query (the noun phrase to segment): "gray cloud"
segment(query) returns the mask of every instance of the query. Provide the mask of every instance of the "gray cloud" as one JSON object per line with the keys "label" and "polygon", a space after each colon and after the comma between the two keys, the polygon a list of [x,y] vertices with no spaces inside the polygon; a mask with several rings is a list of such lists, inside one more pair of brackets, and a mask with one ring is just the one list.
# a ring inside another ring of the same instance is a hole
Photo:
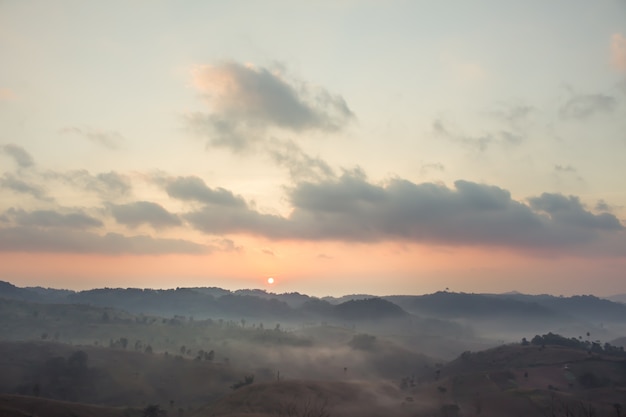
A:
{"label": "gray cloud", "polygon": [[14,144],[7,144],[2,147],[2,151],[13,158],[20,168],[26,168],[30,167],[34,165],[34,161],[32,157],[26,150],[19,146]]}
{"label": "gray cloud", "polygon": [[60,228],[79,229],[99,227],[103,225],[101,221],[93,217],[87,215],[80,211],[75,211],[65,214],[50,210],[37,210],[29,212],[23,210],[9,209],[5,214],[8,218],[12,218],[15,223],[21,226],[31,226]]}
{"label": "gray cloud", "polygon": [[589,94],[585,95],[576,95],[570,98],[560,109],[560,116],[566,119],[585,119],[597,114],[611,112],[615,110],[618,104],[616,99],[611,96],[600,94]]}
{"label": "gray cloud", "polygon": [[425,174],[432,171],[436,171],[441,172],[445,171],[445,166],[441,163],[422,163],[421,167],[420,168],[420,173],[424,175]]}
{"label": "gray cloud", "polygon": [[296,132],[313,130],[326,131],[335,131],[344,127],[354,116],[342,96],[332,94],[321,88],[316,88],[301,82],[287,79],[279,73],[266,68],[247,66],[231,61],[213,66],[207,65],[197,67],[194,73],[194,84],[203,95],[211,107],[210,113],[193,113],[187,116],[187,122],[193,130],[209,137],[209,143],[215,146],[224,146],[236,151],[245,150],[254,143],[263,140],[264,129],[276,127]]}
{"label": "gray cloud", "polygon": [[163,178],[157,179],[157,183],[161,183],[170,197],[185,201],[193,201],[207,204],[231,207],[246,207],[247,205],[244,199],[223,188],[219,188],[213,189],[209,188],[201,178],[194,176],[188,176],[187,177]]}
{"label": "gray cloud", "polygon": [[335,175],[333,169],[323,160],[319,157],[314,157],[303,151],[301,147],[292,141],[282,141],[274,140],[268,143],[267,151],[275,163],[288,169],[291,178],[295,180],[317,180],[329,178]]}
{"label": "gray cloud", "polygon": [[34,252],[65,253],[119,255],[125,254],[142,255],[152,255],[173,253],[198,254],[210,252],[213,248],[209,246],[202,245],[189,241],[177,239],[161,239],[148,236],[126,236],[115,233],[109,233],[105,235],[99,235],[94,233],[76,230],[67,230],[63,234],[53,229],[44,229],[28,226],[0,228],[0,252]]}
{"label": "gray cloud", "polygon": [[45,174],[46,178],[55,179],[62,181],[68,184],[82,189],[87,191],[94,192],[107,199],[113,199],[117,197],[128,195],[132,189],[130,181],[127,177],[114,171],[103,173],[99,173],[94,175],[85,170],[74,170],[66,172],[56,172],[50,171]]}
{"label": "gray cloud", "polygon": [[595,210],[598,211],[607,212],[611,212],[613,209],[607,202],[601,199],[602,200],[598,200],[595,206]]}
{"label": "gray cloud", "polygon": [[527,124],[532,114],[536,111],[534,107],[523,104],[518,104],[504,103],[497,109],[491,112],[492,115],[498,119],[512,126],[520,128]]}
{"label": "gray cloud", "polygon": [[46,195],[46,191],[40,186],[21,179],[10,173],[5,173],[0,179],[0,186],[18,193],[30,195],[37,199],[49,201],[49,197]]}
{"label": "gray cloud", "polygon": [[562,176],[566,176],[570,178],[574,177],[577,181],[584,182],[584,178],[578,174],[578,170],[574,166],[570,165],[565,165],[555,164],[554,167],[554,174],[559,180]]}
{"label": "gray cloud", "polygon": [[90,128],[69,127],[60,128],[60,133],[67,134],[73,134],[87,139],[92,142],[112,150],[116,150],[120,148],[120,146],[124,139],[120,133],[115,131],[107,131]]}
{"label": "gray cloud", "polygon": [[566,172],[575,173],[578,171],[573,166],[569,165],[564,165],[556,164],[554,167],[555,171],[560,172]]}
{"label": "gray cloud", "polygon": [[183,215],[195,229],[212,234],[246,233],[277,239],[334,240],[368,242],[399,240],[454,245],[473,245],[522,248],[531,252],[552,249],[557,250],[583,246],[601,238],[603,234],[620,231],[624,228],[616,217],[607,213],[595,214],[585,209],[577,199],[556,194],[545,194],[529,199],[529,204],[511,199],[510,193],[502,188],[460,180],[455,183],[453,188],[431,183],[416,184],[402,179],[393,179],[382,185],[370,183],[360,170],[343,173],[342,177],[316,182],[300,182],[287,192],[294,211],[287,217],[263,214],[244,206],[231,209],[221,206],[206,206]]}
{"label": "gray cloud", "polygon": [[111,204],[109,207],[113,216],[118,223],[131,227],[137,227],[144,224],[148,224],[155,228],[169,227],[182,225],[180,219],[175,215],[169,212],[158,204],[146,201],[138,201],[133,203],[117,205]]}
{"label": "gray cloud", "polygon": [[567,197],[560,194],[544,193],[537,197],[529,198],[528,201],[533,209],[547,213],[556,224],[561,224],[570,225],[574,227],[586,229],[623,230],[624,226],[620,222],[614,215],[607,213],[594,214],[585,209],[578,197],[572,196]]}
{"label": "gray cloud", "polygon": [[184,219],[188,221],[194,228],[208,234],[214,234],[218,235],[236,233],[250,234],[269,237],[277,239],[293,237],[293,235],[290,230],[290,224],[288,220],[279,216],[260,213],[246,206],[231,207],[216,205],[206,205],[197,210],[183,215]]}
{"label": "gray cloud", "polygon": [[448,140],[452,142],[457,143],[471,150],[482,152],[486,151],[490,146],[495,145],[506,146],[517,145],[523,142],[525,137],[522,133],[510,130],[500,130],[492,132],[487,132],[483,135],[471,136],[457,131],[448,124],[440,120],[434,120],[432,127],[435,137]]}

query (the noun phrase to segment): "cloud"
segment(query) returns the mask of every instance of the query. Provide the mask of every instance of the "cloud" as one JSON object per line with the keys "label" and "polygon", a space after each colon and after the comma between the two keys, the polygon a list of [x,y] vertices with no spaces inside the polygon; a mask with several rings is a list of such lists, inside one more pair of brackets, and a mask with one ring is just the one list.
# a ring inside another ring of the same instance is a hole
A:
{"label": "cloud", "polygon": [[124,140],[124,138],[119,132],[113,131],[107,131],[90,128],[69,127],[65,127],[59,130],[64,134],[73,134],[87,139],[94,143],[95,143],[111,150],[115,150],[119,149],[121,144]]}
{"label": "cloud", "polygon": [[27,212],[23,210],[10,209],[5,212],[5,216],[12,219],[15,223],[21,226],[32,226],[48,228],[81,229],[100,227],[104,224],[101,221],[93,217],[87,215],[80,211],[76,211],[65,214],[50,210],[36,210],[31,212]]}
{"label": "cloud", "polygon": [[495,110],[491,112],[494,117],[507,123],[508,124],[519,128],[527,124],[531,116],[536,110],[534,107],[523,104],[519,104],[503,103]]}
{"label": "cloud", "polygon": [[614,33],[611,38],[611,63],[613,67],[617,70],[622,72],[626,72],[626,38],[620,33]]}
{"label": "cloud", "polygon": [[586,119],[597,114],[604,113],[609,113],[615,110],[617,106],[617,101],[614,97],[602,94],[588,94],[586,95],[575,95],[568,100],[560,109],[560,116],[566,119]]}
{"label": "cloud", "polygon": [[545,194],[531,201],[531,206],[512,199],[509,192],[498,187],[460,180],[455,182],[455,189],[430,183],[416,184],[406,180],[398,179],[390,180],[385,186],[368,183],[363,176],[346,173],[338,181],[313,184],[302,184],[292,190],[291,201],[295,208],[289,220],[298,223],[298,229],[307,232],[311,238],[336,238],[363,241],[401,239],[419,242],[450,244],[521,247],[555,247],[576,245],[596,238],[598,230],[609,231],[623,230],[622,226],[615,216],[605,213],[596,215],[584,209],[578,201],[563,197],[570,211],[547,211],[546,201],[559,198],[556,194]]}
{"label": "cloud", "polygon": [[6,188],[18,193],[30,195],[35,198],[41,200],[51,200],[47,196],[45,190],[40,186],[21,179],[10,173],[5,173],[0,179],[0,187]]}
{"label": "cloud", "polygon": [[527,199],[533,209],[547,213],[555,224],[563,224],[584,229],[599,229],[615,231],[623,230],[624,226],[620,222],[614,215],[607,213],[594,214],[586,210],[577,196],[564,196],[560,194],[544,193],[537,197]]}
{"label": "cloud", "polygon": [[246,206],[239,206],[231,207],[219,205],[207,205],[181,216],[187,221],[196,229],[208,234],[220,235],[238,233],[245,234],[249,234],[277,239],[284,239],[294,237],[290,230],[290,224],[288,220],[279,216],[260,213]]}
{"label": "cloud", "polygon": [[146,201],[138,201],[133,203],[117,205],[111,203],[109,207],[113,216],[118,223],[131,227],[137,227],[144,224],[148,224],[155,228],[169,227],[181,225],[181,221],[176,215],[169,212],[158,204]]}
{"label": "cloud", "polygon": [[473,136],[460,132],[448,123],[438,119],[433,122],[432,128],[435,137],[444,139],[456,143],[460,144],[465,147],[474,151],[485,152],[490,146],[495,145],[506,147],[518,145],[522,143],[525,139],[524,134],[518,129],[502,129],[494,131],[489,131],[481,135]]}
{"label": "cloud", "polygon": [[272,249],[266,248],[262,248],[261,250],[261,254],[262,253],[269,256],[274,257],[276,256],[274,252],[274,251],[270,250]]}
{"label": "cloud", "polygon": [[293,141],[282,141],[274,140],[268,143],[267,151],[276,164],[287,168],[292,179],[297,180],[315,180],[329,178],[335,175],[333,170],[328,163],[319,157],[314,157],[304,152],[300,146]]}
{"label": "cloud", "polygon": [[61,234],[57,230],[27,226],[0,228],[0,252],[36,252],[59,253],[94,254],[117,255],[127,254],[138,255],[152,255],[178,253],[187,254],[200,254],[210,252],[212,247],[198,244],[193,242],[179,239],[161,239],[148,236],[126,236],[115,233],[110,233],[103,235],[77,230],[68,230]]}
{"label": "cloud", "polygon": [[568,164],[569,165],[554,164],[554,174],[556,178],[560,180],[564,175],[568,178],[574,178],[578,181],[583,182],[585,181],[583,177],[578,174],[578,170],[573,166]]}
{"label": "cloud", "polygon": [[596,211],[607,212],[611,212],[613,209],[607,202],[602,199],[601,199],[597,201],[595,208]]}
{"label": "cloud", "polygon": [[529,199],[528,203],[512,199],[508,191],[498,187],[459,180],[454,183],[454,188],[432,183],[417,184],[407,180],[395,178],[383,184],[375,184],[368,181],[361,170],[345,171],[341,177],[315,182],[301,182],[289,189],[288,197],[293,209],[288,217],[264,214],[246,206],[231,208],[220,206],[205,206],[185,214],[184,218],[195,228],[209,234],[251,234],[273,239],[322,240],[371,242],[399,240],[420,243],[519,248],[531,252],[546,250],[566,250],[587,245],[608,233],[620,232],[625,228],[614,215],[607,213],[594,214],[585,208],[577,198],[553,194],[545,194]]}
{"label": "cloud", "polygon": [[554,167],[555,171],[560,172],[564,172],[575,173],[578,171],[573,166],[569,165],[564,165],[556,164]]}
{"label": "cloud", "polygon": [[224,146],[236,151],[242,151],[255,143],[263,140],[263,134],[267,128],[280,128],[293,132],[316,131],[335,131],[343,128],[354,116],[342,97],[331,93],[320,87],[315,87],[297,80],[287,79],[282,73],[265,68],[230,61],[215,65],[198,65],[192,71],[193,84],[206,100],[209,106],[209,113],[192,113],[187,116],[187,121],[192,129],[209,137],[210,144],[217,146]]}
{"label": "cloud", "polygon": [[441,172],[445,171],[445,166],[441,163],[422,163],[420,169],[420,173],[423,175],[429,173],[427,172],[436,171]]}
{"label": "cloud", "polygon": [[130,194],[132,187],[130,181],[125,175],[112,171],[93,175],[86,170],[73,170],[66,172],[58,172],[50,171],[45,174],[46,178],[53,179],[57,179],[70,185],[78,187],[86,191],[95,192],[103,197],[107,199],[113,199],[120,196],[125,196]]}
{"label": "cloud", "polygon": [[2,151],[13,158],[20,168],[26,168],[30,167],[34,165],[34,161],[31,155],[23,148],[17,145],[13,144],[7,144],[2,147]]}
{"label": "cloud", "polygon": [[209,188],[201,178],[194,176],[186,176],[188,177],[162,178],[156,180],[161,183],[170,197],[185,201],[193,201],[213,205],[232,207],[246,207],[246,203],[244,199],[223,188],[219,188],[213,189]]}

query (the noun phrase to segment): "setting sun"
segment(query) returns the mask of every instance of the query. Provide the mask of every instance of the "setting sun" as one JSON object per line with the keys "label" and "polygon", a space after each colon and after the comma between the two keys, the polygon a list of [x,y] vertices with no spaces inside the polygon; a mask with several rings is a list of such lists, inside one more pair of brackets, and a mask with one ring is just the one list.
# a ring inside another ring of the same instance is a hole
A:
{"label": "setting sun", "polygon": [[274,284],[274,278],[270,277],[267,279],[267,283],[271,285]]}

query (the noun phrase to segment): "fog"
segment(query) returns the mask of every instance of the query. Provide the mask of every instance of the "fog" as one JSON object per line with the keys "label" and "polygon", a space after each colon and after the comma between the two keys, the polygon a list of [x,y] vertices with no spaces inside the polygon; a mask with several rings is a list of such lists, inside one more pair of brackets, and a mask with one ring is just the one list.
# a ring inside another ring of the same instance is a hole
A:
{"label": "fog", "polygon": [[[426,296],[358,297],[321,300],[301,294],[273,294],[262,291],[231,292],[217,289],[183,289],[168,291],[125,289],[79,293],[11,288],[0,295],[0,364],[4,371],[0,376],[0,393],[8,401],[35,405],[46,399],[106,407],[105,415],[114,415],[123,406],[127,416],[144,415],[155,407],[160,414],[209,416],[251,414],[259,416],[444,415],[501,415],[516,406],[530,414],[559,409],[561,414],[585,406],[602,416],[613,404],[620,404],[619,392],[626,384],[623,343],[626,334],[625,305],[591,297],[563,298],[540,296],[523,299],[494,295],[439,293]],[[572,396],[586,399],[584,404],[571,403]]]}

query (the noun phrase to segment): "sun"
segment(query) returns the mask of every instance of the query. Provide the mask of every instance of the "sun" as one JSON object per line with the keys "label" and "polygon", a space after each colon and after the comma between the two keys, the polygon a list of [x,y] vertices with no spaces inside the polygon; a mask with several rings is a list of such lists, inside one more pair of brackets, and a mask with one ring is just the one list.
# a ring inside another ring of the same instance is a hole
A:
{"label": "sun", "polygon": [[273,277],[269,277],[268,279],[267,277],[267,283],[271,285],[274,284],[275,281]]}

